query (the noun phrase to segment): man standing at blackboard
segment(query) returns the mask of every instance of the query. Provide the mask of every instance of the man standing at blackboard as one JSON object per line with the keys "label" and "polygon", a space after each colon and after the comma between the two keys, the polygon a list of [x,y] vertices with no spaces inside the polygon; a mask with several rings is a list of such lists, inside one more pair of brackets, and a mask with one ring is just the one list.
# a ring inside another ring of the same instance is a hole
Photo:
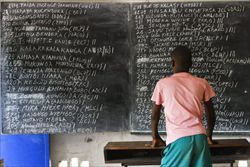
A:
{"label": "man standing at blackboard", "polygon": [[[177,46],[171,54],[173,74],[172,76],[164,78],[158,81],[152,96],[153,105],[152,110],[152,118],[151,122],[152,126],[152,147],[163,146],[165,143],[158,133],[158,124],[160,116],[160,112],[162,105],[164,108],[164,112],[165,116],[167,137],[166,140],[166,147],[163,152],[163,157],[161,163],[161,167],[212,167],[211,157],[208,144],[212,144],[212,136],[215,120],[215,115],[212,102],[212,98],[215,94],[208,82],[204,79],[196,77],[188,72],[192,64],[191,50],[184,46]],[[204,128],[202,123],[203,109],[203,102],[207,118],[207,129]]]}

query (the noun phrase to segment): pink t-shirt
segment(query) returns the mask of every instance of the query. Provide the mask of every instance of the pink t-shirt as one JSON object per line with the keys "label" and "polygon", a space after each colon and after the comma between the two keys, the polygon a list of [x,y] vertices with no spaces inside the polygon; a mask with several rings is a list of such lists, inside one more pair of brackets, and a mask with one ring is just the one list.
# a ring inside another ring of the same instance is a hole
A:
{"label": "pink t-shirt", "polygon": [[157,83],[151,99],[157,105],[163,105],[166,123],[166,129],[167,135],[166,144],[169,144],[180,138],[185,136],[189,136],[199,134],[206,134],[206,131],[202,124],[203,108],[202,101],[209,101],[215,94],[208,82],[204,79],[196,77],[190,74],[191,73],[182,72],[180,73],[176,73],[169,77],[161,79]]}

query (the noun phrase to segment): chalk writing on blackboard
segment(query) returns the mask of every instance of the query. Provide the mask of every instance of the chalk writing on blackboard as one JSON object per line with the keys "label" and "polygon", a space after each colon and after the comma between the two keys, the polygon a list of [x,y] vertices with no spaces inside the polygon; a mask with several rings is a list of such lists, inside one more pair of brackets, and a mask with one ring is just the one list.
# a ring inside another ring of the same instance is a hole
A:
{"label": "chalk writing on blackboard", "polygon": [[[129,111],[130,113],[131,132],[148,132],[150,128],[150,112],[151,104],[150,97],[156,81],[163,77],[171,75],[171,60],[169,54],[175,46],[184,45],[191,47],[194,53],[191,72],[196,75],[207,79],[214,88],[218,96],[214,99],[217,116],[217,123],[214,129],[218,132],[244,132],[250,130],[249,119],[250,100],[249,93],[250,78],[248,73],[250,61],[249,54],[249,31],[250,4],[246,2],[196,2],[146,3],[133,3],[130,9],[129,4],[99,3],[34,3],[30,2],[10,3],[4,2],[0,5],[2,9],[1,50],[1,100],[3,129],[5,133],[56,133],[73,132],[86,133],[98,131],[112,131],[129,130]],[[164,130],[165,123],[161,117],[159,129]]]}
{"label": "chalk writing on blackboard", "polygon": [[[129,69],[128,38],[128,4],[77,3],[39,3],[26,2],[22,3],[2,3],[2,57],[3,62],[2,69],[2,83],[3,133],[90,133],[98,131],[118,131],[122,129],[128,129],[128,106],[129,78],[128,73]],[[119,111],[119,116],[115,113]]]}
{"label": "chalk writing on blackboard", "polygon": [[[240,3],[218,2],[187,2],[185,3],[177,2],[175,3],[143,3],[133,4],[132,9],[133,24],[134,28],[132,33],[135,56],[134,66],[134,90],[136,93],[134,100],[134,107],[131,115],[131,132],[145,132],[150,131],[150,115],[151,104],[150,97],[157,80],[172,74],[171,67],[170,57],[169,53],[178,45],[186,45],[193,49],[193,64],[191,72],[196,75],[207,79],[214,88],[218,96],[214,99],[217,116],[217,123],[214,130],[218,132],[244,131],[248,131],[249,127],[249,113],[250,105],[245,103],[250,98],[248,93],[249,87],[249,73],[247,72],[250,68],[249,47],[246,46],[249,41],[250,34],[246,32],[249,28],[250,4],[245,2]],[[164,131],[165,124],[162,116],[160,123],[160,130]]]}

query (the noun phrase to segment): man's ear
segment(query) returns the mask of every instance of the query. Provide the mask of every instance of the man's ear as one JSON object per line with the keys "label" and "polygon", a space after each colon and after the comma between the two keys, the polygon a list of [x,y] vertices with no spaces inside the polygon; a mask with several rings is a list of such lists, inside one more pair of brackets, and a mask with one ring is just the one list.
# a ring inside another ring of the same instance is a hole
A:
{"label": "man's ear", "polygon": [[189,64],[189,68],[193,67],[192,66],[192,61],[190,61]]}
{"label": "man's ear", "polygon": [[176,66],[175,65],[175,62],[172,58],[171,64],[172,62],[172,67]]}

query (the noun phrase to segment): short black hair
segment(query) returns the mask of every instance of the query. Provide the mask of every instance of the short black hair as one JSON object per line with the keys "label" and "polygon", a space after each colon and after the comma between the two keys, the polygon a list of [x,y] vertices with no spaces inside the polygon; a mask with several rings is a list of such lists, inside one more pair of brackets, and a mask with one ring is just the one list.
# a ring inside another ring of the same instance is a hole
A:
{"label": "short black hair", "polygon": [[172,51],[171,55],[172,59],[173,59],[181,66],[186,68],[190,68],[192,64],[192,53],[190,49],[186,46],[178,46]]}

